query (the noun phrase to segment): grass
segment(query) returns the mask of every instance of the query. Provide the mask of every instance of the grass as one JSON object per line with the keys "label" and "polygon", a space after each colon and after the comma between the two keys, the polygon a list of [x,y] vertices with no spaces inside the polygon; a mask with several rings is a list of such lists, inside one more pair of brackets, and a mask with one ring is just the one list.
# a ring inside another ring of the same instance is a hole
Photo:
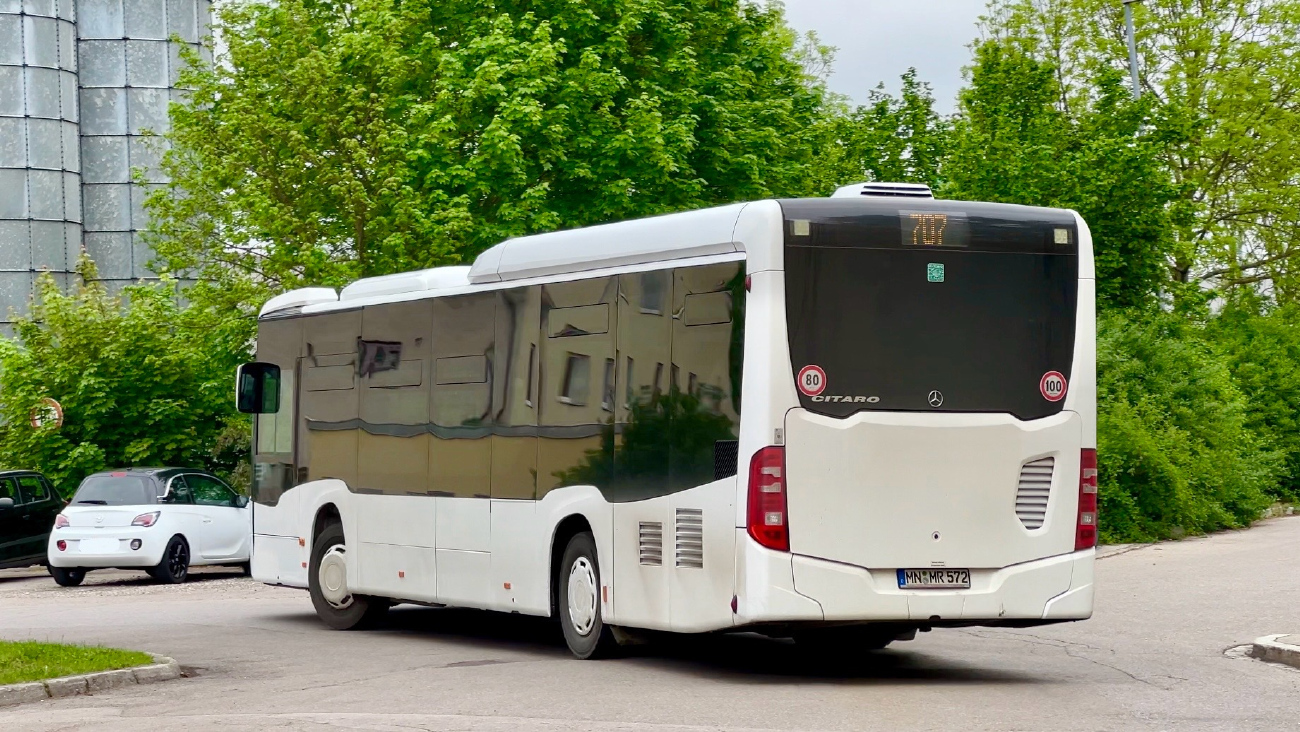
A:
{"label": "grass", "polygon": [[0,685],[36,681],[64,676],[98,672],[149,664],[153,662],[152,657],[145,653],[104,648],[33,642],[16,642],[0,641]]}

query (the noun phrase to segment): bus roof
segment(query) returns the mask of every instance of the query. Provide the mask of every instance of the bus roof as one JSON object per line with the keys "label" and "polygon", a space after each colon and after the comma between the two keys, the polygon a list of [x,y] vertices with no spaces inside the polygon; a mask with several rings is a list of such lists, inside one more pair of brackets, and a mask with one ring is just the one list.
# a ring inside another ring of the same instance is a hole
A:
{"label": "bus roof", "polygon": [[[782,201],[770,199],[512,238],[483,251],[470,266],[448,266],[361,279],[336,292],[333,288],[311,287],[290,291],[267,300],[258,317],[294,315],[355,308],[384,302],[419,299],[570,278],[600,271],[612,274],[653,264],[693,260],[699,262],[745,257],[751,261],[768,261],[777,255],[761,249],[780,246],[777,239],[741,235],[741,212],[778,227],[782,217]],[[872,186],[847,186],[837,194],[842,202],[848,188],[861,189],[863,209],[877,209],[883,205],[912,208],[948,204],[921,195],[877,194]],[[1029,208],[1008,204],[971,204],[978,206],[1025,210]],[[1091,249],[1085,254],[1090,272]]]}

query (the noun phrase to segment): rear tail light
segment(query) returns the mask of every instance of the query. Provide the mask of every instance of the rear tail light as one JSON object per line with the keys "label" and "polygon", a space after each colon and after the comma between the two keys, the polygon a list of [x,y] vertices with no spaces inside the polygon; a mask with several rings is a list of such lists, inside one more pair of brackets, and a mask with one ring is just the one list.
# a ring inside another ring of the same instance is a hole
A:
{"label": "rear tail light", "polygon": [[132,526],[149,527],[153,526],[156,522],[160,514],[161,513],[156,511],[139,515],[134,518],[131,523]]}
{"label": "rear tail light", "polygon": [[64,515],[60,513],[56,517],[54,527],[55,529],[66,528],[70,526],[70,522],[68,518]]}
{"label": "rear tail light", "polygon": [[748,534],[762,546],[779,551],[789,551],[785,481],[784,451],[782,447],[768,446],[756,452],[751,460],[748,491]]}
{"label": "rear tail light", "polygon": [[1098,488],[1097,453],[1095,449],[1083,449],[1081,453],[1078,510],[1075,551],[1096,547],[1097,541]]}

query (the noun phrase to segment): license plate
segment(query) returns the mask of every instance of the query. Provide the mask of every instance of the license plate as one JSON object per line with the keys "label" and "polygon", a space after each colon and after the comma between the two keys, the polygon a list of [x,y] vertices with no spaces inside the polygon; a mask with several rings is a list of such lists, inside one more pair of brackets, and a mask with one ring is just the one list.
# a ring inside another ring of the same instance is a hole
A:
{"label": "license plate", "polygon": [[80,541],[79,549],[81,553],[92,554],[107,554],[116,553],[119,548],[119,540],[114,538],[94,538],[92,539],[84,539]]}
{"label": "license plate", "polygon": [[970,571],[966,569],[897,569],[898,587],[905,589],[968,589],[970,585]]}

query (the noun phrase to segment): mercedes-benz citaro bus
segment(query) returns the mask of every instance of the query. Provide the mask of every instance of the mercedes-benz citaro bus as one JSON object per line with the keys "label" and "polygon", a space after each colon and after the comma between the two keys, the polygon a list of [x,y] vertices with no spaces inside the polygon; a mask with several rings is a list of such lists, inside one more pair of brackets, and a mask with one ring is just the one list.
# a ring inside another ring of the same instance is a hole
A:
{"label": "mercedes-benz citaro bus", "polygon": [[938,626],[1035,626],[1087,618],[1092,612],[1096,522],[1094,273],[1090,234],[1078,214],[1064,210],[934,199],[923,185],[858,184],[824,199],[767,200],[511,239],[458,266],[363,279],[342,289],[301,289],[272,298],[260,312],[256,362],[241,367],[236,388],[241,411],[255,413],[253,577],[263,582],[307,589],[320,619],[339,630],[373,624],[395,603],[458,606],[558,618],[572,653],[587,659],[660,631],[695,633],[742,630],[848,649],[877,648]]}

